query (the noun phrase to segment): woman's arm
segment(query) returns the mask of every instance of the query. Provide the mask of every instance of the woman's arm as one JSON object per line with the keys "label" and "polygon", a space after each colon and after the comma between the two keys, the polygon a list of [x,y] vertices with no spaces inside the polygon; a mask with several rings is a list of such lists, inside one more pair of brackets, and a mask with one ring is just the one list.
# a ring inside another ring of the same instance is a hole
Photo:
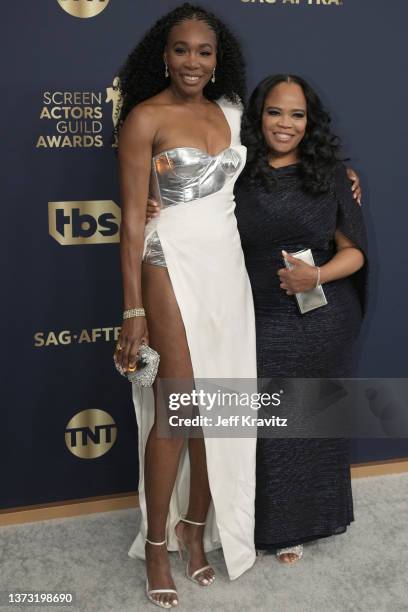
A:
{"label": "woman's arm", "polygon": [[[156,132],[156,115],[151,107],[142,105],[134,108],[126,118],[119,135],[118,151],[122,217],[120,235],[120,249],[123,289],[123,302],[124,310],[143,307],[141,284],[141,264],[143,251],[146,204],[148,196],[153,143]],[[134,317],[124,320],[118,344],[120,348],[115,351],[115,358],[119,366],[126,370],[137,362],[137,353],[143,340],[148,342],[148,335],[145,317]]]}
{"label": "woman's arm", "polygon": [[[363,267],[365,259],[361,250],[356,247],[352,241],[342,234],[340,230],[335,231],[335,240],[337,252],[329,262],[320,267],[320,284],[344,278],[353,274]],[[308,291],[316,286],[317,278],[317,268],[306,263],[294,257],[283,251],[284,258],[295,267],[291,270],[284,268],[279,270],[278,273],[281,282],[280,287],[286,291],[289,296],[295,293]]]}
{"label": "woman's arm", "polygon": [[353,274],[363,267],[365,259],[364,255],[361,250],[356,247],[352,241],[348,238],[338,229],[335,231],[335,240],[337,252],[331,260],[320,268],[320,273],[321,283],[325,283],[349,276]]}
{"label": "woman's arm", "polygon": [[[334,196],[337,203],[337,217],[336,230],[334,236],[337,251],[330,261],[320,267],[321,282],[325,283],[349,276],[357,272],[364,267],[364,277],[367,275],[366,255],[367,251],[367,237],[361,207],[357,206],[351,193],[348,174],[343,164],[339,163],[336,167],[334,177]],[[316,284],[318,273],[316,268],[285,254],[289,262],[295,267],[290,271],[285,268],[278,271],[281,281],[281,287],[290,294],[311,290]],[[357,279],[363,308],[365,307],[365,301],[366,279]]]}

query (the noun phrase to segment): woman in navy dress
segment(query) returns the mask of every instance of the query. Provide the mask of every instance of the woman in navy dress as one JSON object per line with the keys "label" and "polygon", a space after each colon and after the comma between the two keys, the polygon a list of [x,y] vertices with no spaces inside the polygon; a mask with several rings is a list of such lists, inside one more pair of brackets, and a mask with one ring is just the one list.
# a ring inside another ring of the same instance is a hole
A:
{"label": "woman in navy dress", "polygon": [[[248,147],[247,166],[236,187],[236,215],[254,300],[256,319],[258,378],[304,378],[347,377],[352,374],[354,344],[360,330],[364,308],[366,279],[366,237],[361,209],[354,201],[345,167],[338,159],[338,140],[330,131],[330,119],[315,92],[299,77],[278,74],[262,81],[253,93],[243,119],[242,142]],[[353,508],[349,456],[349,439],[264,438],[259,436],[257,447],[256,521],[255,540],[257,549],[277,551],[279,560],[291,563],[301,558],[303,542],[344,532],[353,519]],[[320,278],[328,304],[305,314],[300,314],[294,294],[312,289]],[[288,254],[311,247],[316,267],[300,262]],[[290,272],[283,265],[283,256],[295,266]]]}

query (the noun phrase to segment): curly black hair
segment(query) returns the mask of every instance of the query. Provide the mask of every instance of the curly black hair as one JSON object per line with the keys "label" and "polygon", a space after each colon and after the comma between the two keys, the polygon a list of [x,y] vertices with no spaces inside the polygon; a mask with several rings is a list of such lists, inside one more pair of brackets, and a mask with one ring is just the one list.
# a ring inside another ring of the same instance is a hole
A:
{"label": "curly black hair", "polygon": [[318,95],[304,79],[295,75],[280,74],[268,76],[260,82],[252,94],[243,116],[241,131],[241,141],[247,148],[247,161],[242,180],[248,179],[252,184],[262,182],[269,192],[277,186],[277,173],[268,165],[268,147],[262,132],[262,116],[266,97],[271,90],[280,83],[296,83],[301,87],[305,96],[307,105],[307,122],[305,135],[298,148],[300,162],[299,166],[303,189],[314,194],[323,193],[329,190],[335,168],[339,161],[338,154],[340,147],[340,139],[332,133],[330,126],[331,122],[330,115],[325,109]]}
{"label": "curly black hair", "polygon": [[217,77],[215,83],[209,82],[204,89],[204,94],[207,99],[214,100],[224,96],[235,104],[244,100],[246,92],[245,77],[245,65],[240,46],[236,38],[229,30],[216,16],[202,8],[188,3],[184,3],[158,20],[133,50],[118,73],[122,100],[122,105],[116,129],[116,136],[129,111],[139,103],[157,94],[168,86],[169,82],[164,73],[163,53],[169,33],[174,26],[186,20],[198,20],[203,21],[215,32],[217,40]]}

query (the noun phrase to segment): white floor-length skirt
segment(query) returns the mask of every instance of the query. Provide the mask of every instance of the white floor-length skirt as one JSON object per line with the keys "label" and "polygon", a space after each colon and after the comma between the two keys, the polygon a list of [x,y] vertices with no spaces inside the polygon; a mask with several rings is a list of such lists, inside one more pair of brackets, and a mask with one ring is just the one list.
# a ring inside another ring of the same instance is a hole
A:
{"label": "white floor-length skirt", "polygon": [[[165,209],[146,226],[146,242],[153,231],[157,231],[163,250],[170,278],[184,324],[195,379],[256,379],[255,321],[251,289],[245,266],[234,210],[233,186],[239,171],[219,191],[212,195]],[[255,563],[254,532],[255,471],[256,459],[256,437],[238,438],[224,438],[205,436],[206,459],[212,500],[204,533],[204,550],[209,551],[222,546],[229,577],[234,580]],[[144,559],[144,550],[147,527],[144,474],[144,459],[146,442],[154,420],[154,398],[152,388],[142,389],[133,384],[133,395],[139,434],[139,498],[142,517],[141,528],[129,551],[130,556]],[[177,550],[174,528],[180,517],[187,512],[189,495],[189,457],[185,444],[171,501],[166,530],[167,548],[171,551]],[[236,109],[223,108],[232,132],[232,147],[241,157],[243,166],[246,150],[239,142],[239,115]]]}

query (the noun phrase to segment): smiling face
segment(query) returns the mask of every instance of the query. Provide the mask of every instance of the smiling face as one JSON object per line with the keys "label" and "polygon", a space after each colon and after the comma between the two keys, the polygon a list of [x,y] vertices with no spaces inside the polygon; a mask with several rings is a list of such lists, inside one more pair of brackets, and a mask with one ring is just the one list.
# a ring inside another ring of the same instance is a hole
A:
{"label": "smiling face", "polygon": [[298,161],[298,147],[305,135],[307,120],[307,102],[302,89],[298,84],[282,82],[271,89],[265,99],[262,120],[262,131],[270,152],[272,162],[274,166],[291,164]]}
{"label": "smiling face", "polygon": [[167,61],[171,82],[180,92],[187,96],[198,95],[211,79],[216,63],[217,42],[215,33],[204,21],[196,20],[185,20],[171,29],[167,42],[164,55],[165,61]]}

